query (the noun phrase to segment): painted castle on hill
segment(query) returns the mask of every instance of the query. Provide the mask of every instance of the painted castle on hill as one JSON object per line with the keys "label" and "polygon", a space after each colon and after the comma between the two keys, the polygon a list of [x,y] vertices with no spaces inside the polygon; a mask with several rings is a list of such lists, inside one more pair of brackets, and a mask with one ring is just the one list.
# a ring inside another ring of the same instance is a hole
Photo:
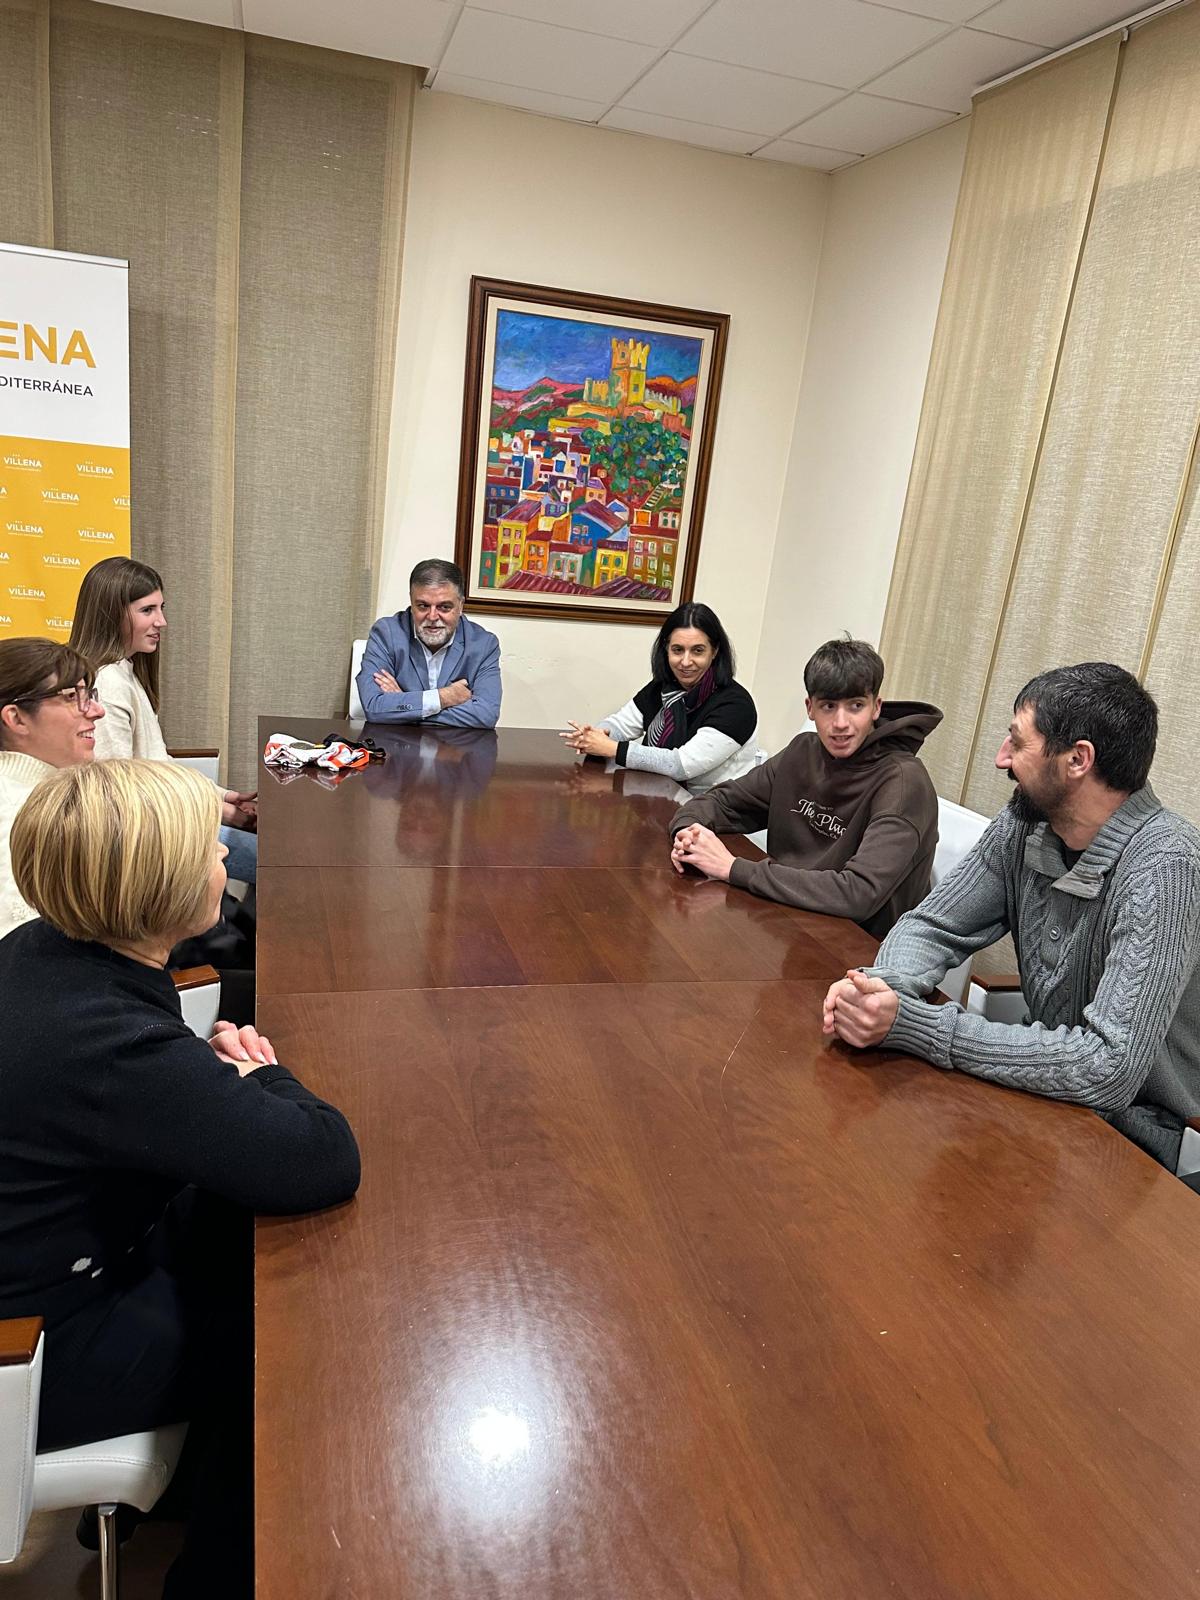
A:
{"label": "painted castle on hill", "polygon": [[[679,335],[647,334],[549,316],[501,311],[497,314],[496,354],[489,426],[483,531],[478,580],[482,588],[616,598],[660,605],[670,602],[677,585],[681,521],[687,477],[701,340]],[[535,375],[534,380],[516,388],[510,379]]]}

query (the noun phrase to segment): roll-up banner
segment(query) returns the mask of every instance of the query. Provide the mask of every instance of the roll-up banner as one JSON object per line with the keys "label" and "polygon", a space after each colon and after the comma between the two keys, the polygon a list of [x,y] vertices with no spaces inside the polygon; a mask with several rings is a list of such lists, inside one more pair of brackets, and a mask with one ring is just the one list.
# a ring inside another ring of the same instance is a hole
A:
{"label": "roll-up banner", "polygon": [[130,552],[128,262],[0,243],[0,637],[34,635],[65,641],[70,630],[82,574],[101,558]]}

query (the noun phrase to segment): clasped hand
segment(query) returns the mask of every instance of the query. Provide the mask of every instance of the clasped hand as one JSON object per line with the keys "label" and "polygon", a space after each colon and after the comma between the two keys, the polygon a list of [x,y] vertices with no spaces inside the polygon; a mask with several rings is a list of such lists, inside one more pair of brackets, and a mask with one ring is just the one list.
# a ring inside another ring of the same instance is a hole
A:
{"label": "clasped hand", "polygon": [[240,1028],[230,1021],[218,1020],[208,1042],[220,1061],[234,1065],[241,1076],[245,1076],[266,1064],[278,1064],[274,1050],[269,1040],[249,1024]]}
{"label": "clasped hand", "polygon": [[565,741],[568,747],[586,756],[594,756],[609,759],[615,756],[617,751],[617,742],[603,728],[568,721],[568,729],[559,733],[559,737]]}
{"label": "clasped hand", "polygon": [[830,987],[824,1001],[822,1031],[858,1048],[866,1048],[880,1044],[891,1029],[898,1013],[899,997],[884,980],[853,969]]}
{"label": "clasped hand", "polygon": [[701,824],[691,824],[676,832],[672,845],[671,858],[673,869],[682,875],[688,865],[695,868],[709,878],[727,882],[735,858],[714,832]]}
{"label": "clasped hand", "polygon": [[224,825],[252,832],[257,832],[257,792],[248,792],[226,791],[222,801],[222,821]]}

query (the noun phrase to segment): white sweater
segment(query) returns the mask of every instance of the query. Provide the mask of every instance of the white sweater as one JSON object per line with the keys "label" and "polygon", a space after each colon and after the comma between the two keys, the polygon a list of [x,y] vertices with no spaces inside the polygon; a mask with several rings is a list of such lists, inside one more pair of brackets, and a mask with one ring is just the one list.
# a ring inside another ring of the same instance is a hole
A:
{"label": "white sweater", "polygon": [[[96,760],[133,757],[159,761],[173,760],[165,745],[157,716],[142,685],[136,677],[130,659],[103,666],[96,675],[96,693],[105,711],[105,716],[94,723]],[[228,792],[217,785],[222,798]]]}
{"label": "white sweater", "polygon": [[37,913],[22,899],[13,880],[9,844],[11,827],[25,800],[37,785],[54,774],[57,768],[31,756],[14,751],[0,750],[0,938],[21,924],[36,917]]}
{"label": "white sweater", "polygon": [[164,742],[156,714],[143,687],[134,674],[131,661],[124,660],[101,667],[96,676],[96,692],[106,715],[95,724],[95,756],[97,760],[134,757],[160,761],[171,760]]}

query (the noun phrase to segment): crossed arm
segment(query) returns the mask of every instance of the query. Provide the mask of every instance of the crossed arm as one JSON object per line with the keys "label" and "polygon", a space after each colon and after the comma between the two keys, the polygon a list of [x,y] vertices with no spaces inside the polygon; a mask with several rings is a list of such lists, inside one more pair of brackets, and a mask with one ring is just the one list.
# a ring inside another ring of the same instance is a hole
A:
{"label": "crossed arm", "polygon": [[430,721],[437,725],[476,728],[493,728],[498,721],[502,692],[499,642],[493,639],[470,680],[459,680],[438,687],[440,708],[429,716],[426,712],[426,689],[403,691],[394,676],[394,661],[377,624],[369,635],[357,681],[359,694],[368,722],[399,724]]}

